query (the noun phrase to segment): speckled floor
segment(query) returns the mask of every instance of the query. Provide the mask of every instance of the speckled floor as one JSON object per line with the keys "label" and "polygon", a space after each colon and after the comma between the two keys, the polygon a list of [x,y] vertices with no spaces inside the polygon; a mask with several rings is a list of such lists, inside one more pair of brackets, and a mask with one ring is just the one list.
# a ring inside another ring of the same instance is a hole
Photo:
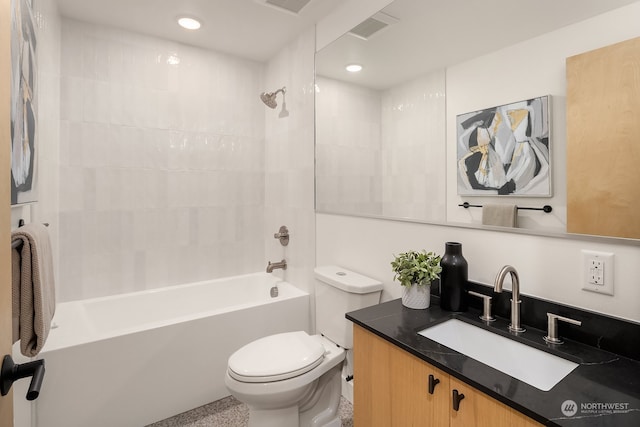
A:
{"label": "speckled floor", "polygon": [[[247,406],[231,396],[228,397],[167,419],[152,424],[146,427],[203,427],[220,426],[243,427],[248,425],[249,412]],[[342,397],[339,412],[343,427],[353,427],[353,413],[351,403]]]}

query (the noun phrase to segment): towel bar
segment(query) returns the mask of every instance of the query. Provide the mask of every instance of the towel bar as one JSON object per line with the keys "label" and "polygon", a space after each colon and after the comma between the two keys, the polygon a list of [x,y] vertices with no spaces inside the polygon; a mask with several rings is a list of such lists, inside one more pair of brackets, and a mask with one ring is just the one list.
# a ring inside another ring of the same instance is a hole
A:
{"label": "towel bar", "polygon": [[[23,243],[24,242],[20,239],[15,239],[17,240],[12,240],[12,249],[16,249],[20,247]],[[22,219],[20,219],[18,223],[18,227],[22,227],[24,224],[24,220]],[[47,223],[43,223],[44,225],[48,227],[50,225]]]}
{"label": "towel bar", "polygon": [[[545,211],[543,212],[548,213],[552,212],[552,207],[549,205],[544,205],[544,206],[540,208],[534,207],[523,207],[517,206],[515,207],[519,210],[532,210]],[[465,202],[461,204],[458,204],[459,207],[462,207],[466,209],[470,207],[484,207],[481,205],[474,205],[467,203],[469,202]]]}

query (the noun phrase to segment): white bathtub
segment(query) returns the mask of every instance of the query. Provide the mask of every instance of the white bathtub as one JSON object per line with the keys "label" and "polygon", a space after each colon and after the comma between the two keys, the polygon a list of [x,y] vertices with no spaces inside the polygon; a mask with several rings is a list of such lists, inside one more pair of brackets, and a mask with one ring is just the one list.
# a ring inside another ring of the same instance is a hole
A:
{"label": "white bathtub", "polygon": [[[43,350],[38,357],[45,359],[46,372],[39,399],[33,402],[31,427],[127,427],[140,427],[230,395],[224,385],[224,376],[229,355],[246,343],[269,334],[298,330],[309,331],[309,295],[293,286],[265,273],[252,274],[115,296],[59,304],[54,321],[55,325]],[[271,299],[270,288],[277,283],[280,296]],[[22,392],[16,389],[15,400],[23,399]],[[24,388],[29,381],[23,380]]]}

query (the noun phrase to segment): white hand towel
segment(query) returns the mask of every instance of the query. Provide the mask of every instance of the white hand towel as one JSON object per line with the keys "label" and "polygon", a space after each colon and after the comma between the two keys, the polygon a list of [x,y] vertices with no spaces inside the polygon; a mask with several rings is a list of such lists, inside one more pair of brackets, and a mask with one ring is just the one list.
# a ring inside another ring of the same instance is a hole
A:
{"label": "white hand towel", "polygon": [[516,205],[500,204],[483,204],[482,215],[482,225],[489,225],[507,227],[517,227],[517,214],[518,210]]}

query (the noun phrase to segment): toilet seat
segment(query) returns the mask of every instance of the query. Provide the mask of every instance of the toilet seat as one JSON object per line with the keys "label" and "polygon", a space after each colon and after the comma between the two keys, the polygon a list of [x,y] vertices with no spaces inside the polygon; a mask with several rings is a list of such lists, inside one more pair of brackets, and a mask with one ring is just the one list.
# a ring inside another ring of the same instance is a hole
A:
{"label": "toilet seat", "polygon": [[295,377],[310,371],[322,363],[325,352],[324,346],[317,339],[313,338],[303,331],[297,331],[268,336],[249,343],[230,356],[228,363],[228,372],[231,377],[241,382],[260,383],[279,381]]}

